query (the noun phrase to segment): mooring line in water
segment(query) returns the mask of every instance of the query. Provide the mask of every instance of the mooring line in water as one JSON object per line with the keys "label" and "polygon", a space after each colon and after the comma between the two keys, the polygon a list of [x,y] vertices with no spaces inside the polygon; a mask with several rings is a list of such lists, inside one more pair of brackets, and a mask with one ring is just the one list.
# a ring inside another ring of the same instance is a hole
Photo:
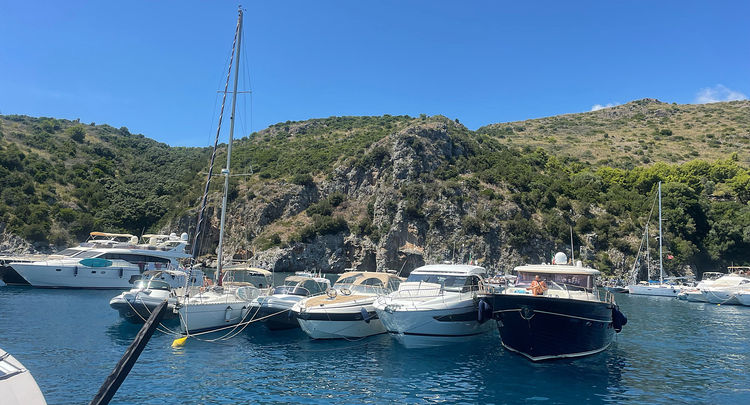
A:
{"label": "mooring line in water", "polygon": [[[178,336],[182,334],[172,330],[164,324],[160,322],[157,326],[156,330],[167,335]],[[145,323],[147,319],[140,315],[140,314],[132,305],[129,300],[126,300],[129,306],[141,320]],[[152,311],[144,304],[142,304],[146,312],[148,312],[150,317]],[[166,301],[168,300],[163,300]]]}

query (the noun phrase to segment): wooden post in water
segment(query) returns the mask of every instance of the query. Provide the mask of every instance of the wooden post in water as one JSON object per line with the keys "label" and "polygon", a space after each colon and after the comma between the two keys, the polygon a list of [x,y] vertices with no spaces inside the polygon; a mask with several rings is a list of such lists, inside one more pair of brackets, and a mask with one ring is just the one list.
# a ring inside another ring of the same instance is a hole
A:
{"label": "wooden post in water", "polygon": [[106,379],[95,396],[90,403],[90,405],[105,405],[110,402],[125,379],[161,321],[167,309],[167,301],[165,300],[154,310],[120,360],[117,364],[112,372]]}

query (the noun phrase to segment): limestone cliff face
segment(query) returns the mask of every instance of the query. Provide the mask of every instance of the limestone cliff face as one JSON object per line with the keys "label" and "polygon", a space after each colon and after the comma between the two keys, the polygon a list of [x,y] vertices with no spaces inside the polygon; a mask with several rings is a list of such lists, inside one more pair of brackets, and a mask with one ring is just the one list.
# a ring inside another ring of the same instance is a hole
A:
{"label": "limestone cliff face", "polygon": [[[432,176],[441,165],[467,155],[466,145],[450,133],[452,129],[464,129],[460,124],[446,120],[415,125],[389,134],[369,147],[368,152],[376,155],[369,166],[347,161],[337,165],[330,176],[302,185],[285,182],[266,182],[243,186],[238,196],[228,207],[226,257],[251,260],[258,265],[277,271],[293,271],[308,270],[339,273],[348,268],[367,270],[391,269],[406,274],[422,264],[445,261],[464,262],[475,261],[495,271],[508,271],[525,261],[544,261],[539,252],[553,251],[553,244],[540,240],[530,240],[527,248],[519,250],[509,247],[507,229],[502,222],[520,211],[512,201],[492,202],[497,215],[486,222],[477,219],[487,208],[489,201],[474,188],[462,182],[447,185]],[[345,217],[350,230],[316,235],[308,241],[292,240],[295,233],[311,222],[306,210],[336,193],[345,196],[344,202],[334,210],[333,215]],[[218,212],[211,212],[209,236],[215,247],[218,237]],[[278,244],[264,249],[258,241],[270,234],[282,235]],[[356,224],[364,218],[374,232],[356,232]],[[473,226],[467,229],[466,218]]]}

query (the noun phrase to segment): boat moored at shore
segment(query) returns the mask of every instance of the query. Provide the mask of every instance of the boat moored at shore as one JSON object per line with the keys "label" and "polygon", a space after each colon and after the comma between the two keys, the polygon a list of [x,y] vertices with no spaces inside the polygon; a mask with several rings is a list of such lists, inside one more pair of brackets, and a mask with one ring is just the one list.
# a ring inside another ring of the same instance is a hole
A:
{"label": "boat moored at shore", "polygon": [[515,268],[519,278],[516,286],[499,293],[491,294],[486,298],[497,324],[503,346],[534,361],[585,356],[603,351],[610,345],[616,332],[627,322],[615,303],[613,295],[607,291],[596,287],[595,278],[600,274],[597,270],[576,265],[565,264],[568,258],[562,253],[557,253],[555,262],[564,264],[548,264],[520,266]]}

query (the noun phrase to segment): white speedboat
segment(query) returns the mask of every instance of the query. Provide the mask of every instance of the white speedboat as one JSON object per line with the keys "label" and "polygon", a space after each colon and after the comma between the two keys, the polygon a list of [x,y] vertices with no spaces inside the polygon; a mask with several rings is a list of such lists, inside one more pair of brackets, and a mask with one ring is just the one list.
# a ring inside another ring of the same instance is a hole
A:
{"label": "white speedboat", "polygon": [[490,331],[494,322],[478,322],[478,295],[487,271],[482,267],[471,265],[443,264],[421,266],[413,271],[405,282],[400,283],[398,290],[386,296],[379,297],[374,304],[375,311],[388,332],[407,347],[427,347],[460,342],[481,334]]}
{"label": "white speedboat", "polygon": [[194,286],[200,286],[203,282],[203,271],[193,269],[191,280],[186,280],[187,272],[179,270],[157,270],[144,272],[142,278],[136,281],[133,288],[114,297],[110,301],[110,307],[118,311],[123,318],[134,323],[143,323],[160,303],[166,300],[168,304],[168,309],[163,316],[164,320],[176,318],[177,289]]}
{"label": "white speedboat", "polygon": [[397,290],[402,279],[393,274],[381,272],[350,271],[342,274],[331,289],[324,294],[304,299],[294,305],[292,311],[303,331],[314,339],[361,338],[386,332],[385,328],[376,313],[373,305],[376,298],[382,295],[386,295]]}
{"label": "white speedboat", "polygon": [[286,278],[283,285],[273,288],[269,294],[258,296],[250,305],[250,318],[261,322],[271,330],[288,329],[300,327],[296,317],[292,310],[294,305],[307,297],[319,295],[329,289],[331,285],[328,279],[308,273],[300,272]]}
{"label": "white speedboat", "polygon": [[267,294],[272,282],[272,274],[267,270],[245,266],[232,266],[224,269],[222,285],[205,287],[196,292],[189,292],[177,291],[178,302],[177,306],[182,334],[190,334],[209,331],[222,330],[236,325],[242,322],[251,320],[248,310],[252,301],[262,294]]}
{"label": "white speedboat", "polygon": [[739,293],[750,292],[750,277],[744,274],[738,273],[732,273],[723,276],[711,283],[711,285],[700,289],[702,295],[705,302],[714,304],[737,305],[742,305],[737,296]]}
{"label": "white speedboat", "polygon": [[28,263],[18,262],[10,263],[14,270],[34,287],[43,288],[125,289],[132,287],[134,282],[139,279],[144,271],[160,269],[179,269],[178,259],[190,257],[185,251],[187,240],[187,233],[179,237],[174,233],[170,235],[144,235],[145,244],[138,244],[136,236],[128,243],[115,243],[108,246],[99,246],[80,251],[72,256],[51,257],[46,260]]}
{"label": "white speedboat", "polygon": [[21,363],[10,354],[0,348],[0,402],[5,405],[45,405],[46,401],[40,389],[32,375]]}

